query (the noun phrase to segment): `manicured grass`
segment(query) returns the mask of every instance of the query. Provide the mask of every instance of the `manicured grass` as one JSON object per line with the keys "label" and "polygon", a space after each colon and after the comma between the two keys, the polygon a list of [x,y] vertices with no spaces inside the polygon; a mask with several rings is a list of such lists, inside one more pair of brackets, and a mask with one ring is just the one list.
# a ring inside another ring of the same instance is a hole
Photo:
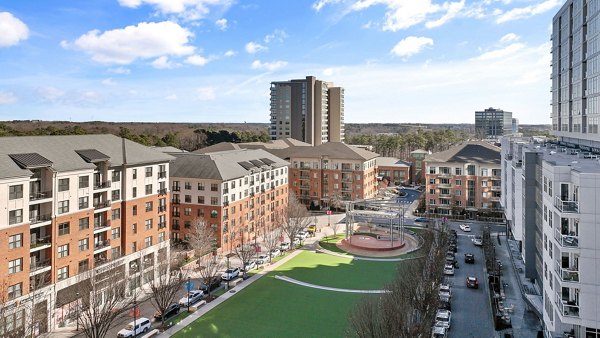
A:
{"label": "manicured grass", "polygon": [[379,297],[375,295],[366,295],[328,291],[304,287],[275,279],[275,275],[285,275],[303,281],[316,284],[345,288],[362,289],[380,289],[394,277],[397,263],[385,262],[353,261],[348,258],[334,256],[306,251],[250,285],[236,295],[203,316],[173,336],[182,338],[193,337],[344,337],[347,327],[347,316],[353,305],[364,297]]}

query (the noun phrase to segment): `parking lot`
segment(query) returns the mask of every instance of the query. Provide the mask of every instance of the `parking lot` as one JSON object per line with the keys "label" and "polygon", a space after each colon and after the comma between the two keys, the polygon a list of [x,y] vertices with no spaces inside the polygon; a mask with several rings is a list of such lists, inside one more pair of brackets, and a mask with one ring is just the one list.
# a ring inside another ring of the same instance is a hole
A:
{"label": "parking lot", "polygon": [[[472,232],[464,232],[458,228],[459,223],[451,223],[450,228],[456,230],[458,234],[456,259],[458,260],[458,269],[455,269],[455,275],[447,277],[447,281],[452,285],[452,297],[451,302],[452,310],[451,328],[449,331],[449,338],[494,337],[495,331],[493,327],[491,311],[488,295],[488,290],[485,282],[483,248],[473,245],[470,236],[481,235],[483,226],[478,224],[470,224]],[[476,277],[479,282],[479,289],[466,288],[466,278],[469,276]],[[464,259],[464,253],[472,253],[475,257],[475,264],[465,264]]]}

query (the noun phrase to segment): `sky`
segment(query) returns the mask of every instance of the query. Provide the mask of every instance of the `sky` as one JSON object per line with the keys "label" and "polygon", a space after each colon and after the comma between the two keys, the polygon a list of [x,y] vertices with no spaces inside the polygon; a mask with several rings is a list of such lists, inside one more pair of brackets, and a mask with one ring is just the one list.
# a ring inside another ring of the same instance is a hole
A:
{"label": "sky", "polygon": [[16,1],[0,0],[0,120],[27,119],[84,121],[195,122],[269,122],[269,82],[303,78],[310,74],[345,88],[345,120],[349,123],[474,123],[474,111],[492,107],[510,111],[523,123],[550,123],[550,43],[552,18],[565,0],[143,0],[22,0]]}

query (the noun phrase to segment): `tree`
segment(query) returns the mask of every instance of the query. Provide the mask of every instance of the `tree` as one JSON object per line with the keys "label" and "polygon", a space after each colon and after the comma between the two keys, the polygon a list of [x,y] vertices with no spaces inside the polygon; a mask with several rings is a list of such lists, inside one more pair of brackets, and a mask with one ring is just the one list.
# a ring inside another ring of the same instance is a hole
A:
{"label": "tree", "polygon": [[88,338],[102,338],[106,336],[108,331],[117,317],[126,311],[132,303],[131,298],[127,297],[127,285],[125,277],[125,265],[118,266],[113,263],[108,263],[108,265],[104,265],[101,273],[98,269],[90,270],[82,274],[83,280],[77,284],[77,293],[82,296],[78,303],[78,316],[77,318],[78,324],[82,329],[83,334]]}
{"label": "tree", "polygon": [[201,278],[204,283],[208,288],[208,299],[211,300],[211,286],[217,281],[221,279],[219,273],[224,267],[222,259],[217,259],[216,256],[210,255],[205,255],[200,257],[197,262],[198,266],[198,270]]}
{"label": "tree", "polygon": [[190,246],[194,251],[195,257],[199,258],[212,252],[216,249],[216,238],[215,229],[208,226],[204,218],[199,217],[192,220],[189,230],[189,237],[188,242]]}
{"label": "tree", "polygon": [[[270,252],[275,249],[279,246],[279,242],[283,232],[281,227],[277,227],[270,229],[265,227],[264,231],[263,240],[263,244],[269,255],[269,261],[271,261],[271,257]],[[291,246],[293,242],[290,242]]]}
{"label": "tree", "polygon": [[165,326],[165,319],[164,315],[167,309],[174,301],[178,292],[183,286],[186,280],[186,277],[183,270],[179,269],[176,262],[168,257],[164,257],[164,255],[159,255],[156,270],[157,274],[149,284],[150,290],[150,299],[153,306],[161,315],[161,330],[164,330]]}
{"label": "tree", "polygon": [[339,229],[340,225],[340,223],[336,222],[332,223],[334,224],[330,224],[330,226],[334,234],[334,238],[338,237],[337,236],[337,233]]}
{"label": "tree", "polygon": [[240,230],[241,240],[242,238],[241,244],[236,246],[233,250],[233,252],[240,260],[244,269],[243,274],[243,278],[246,279],[247,273],[246,268],[245,270],[246,263],[250,261],[256,250],[254,246],[249,244],[249,243],[244,241],[244,233],[245,227],[241,227]]}
{"label": "tree", "polygon": [[293,243],[294,238],[305,228],[311,223],[312,218],[308,212],[305,205],[301,203],[293,192],[289,192],[288,204],[282,208],[277,216],[277,220],[281,226],[282,230],[289,239],[290,243]]}

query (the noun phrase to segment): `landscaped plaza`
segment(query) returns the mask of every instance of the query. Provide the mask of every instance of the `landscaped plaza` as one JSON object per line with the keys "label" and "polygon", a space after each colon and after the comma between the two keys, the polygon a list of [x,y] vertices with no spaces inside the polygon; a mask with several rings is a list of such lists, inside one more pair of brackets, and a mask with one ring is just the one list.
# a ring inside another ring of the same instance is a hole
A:
{"label": "landscaped plaza", "polygon": [[[348,312],[364,297],[378,297],[377,293],[367,292],[385,292],[385,286],[396,276],[396,269],[399,264],[408,264],[421,254],[421,248],[404,255],[391,257],[387,260],[380,258],[372,259],[344,254],[337,243],[344,237],[339,235],[329,242],[325,239],[321,241],[322,250],[306,249],[292,254],[292,258],[246,287],[175,334],[174,337],[317,337],[344,337],[348,327]],[[305,285],[295,284],[289,280],[299,282]]]}

